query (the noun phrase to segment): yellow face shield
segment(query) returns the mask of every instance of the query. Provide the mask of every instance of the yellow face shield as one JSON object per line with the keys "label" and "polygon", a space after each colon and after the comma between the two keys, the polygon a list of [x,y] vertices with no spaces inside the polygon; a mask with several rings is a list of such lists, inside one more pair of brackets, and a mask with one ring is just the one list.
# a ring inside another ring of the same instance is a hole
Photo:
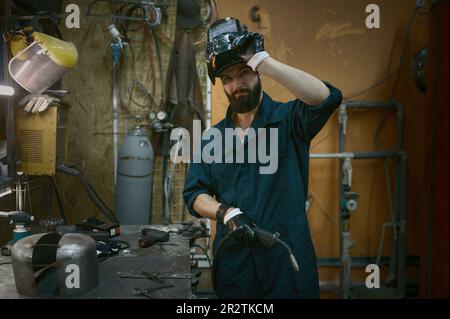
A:
{"label": "yellow face shield", "polygon": [[11,47],[13,54],[16,50],[16,55],[9,61],[9,71],[14,80],[22,86],[23,88],[32,93],[42,93],[57,81],[63,77],[63,75],[76,66],[78,59],[78,55],[77,50],[73,43],[61,40],[39,32],[33,32],[32,35],[34,41],[24,49],[20,50],[22,44],[18,41]]}

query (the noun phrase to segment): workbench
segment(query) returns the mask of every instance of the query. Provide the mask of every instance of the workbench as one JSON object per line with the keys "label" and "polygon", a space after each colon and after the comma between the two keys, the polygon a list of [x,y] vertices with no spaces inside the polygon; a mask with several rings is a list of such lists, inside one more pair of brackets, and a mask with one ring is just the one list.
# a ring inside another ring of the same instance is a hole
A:
{"label": "workbench", "polygon": [[[142,299],[151,298],[174,299],[191,299],[191,291],[189,239],[185,239],[180,233],[170,233],[170,238],[168,242],[154,244],[146,248],[138,247],[138,241],[141,236],[140,230],[145,227],[149,227],[145,225],[123,225],[120,236],[114,238],[128,243],[129,247],[103,261],[99,261],[99,285],[91,291],[69,298],[98,299]],[[0,299],[23,298],[31,298],[17,294],[14,279],[11,257],[0,256]],[[141,275],[143,270],[149,273],[165,274],[164,280],[165,284],[174,285],[174,287],[166,288],[148,293],[147,297],[143,295],[133,295],[133,290],[155,288],[162,284],[146,278],[121,278],[120,276],[126,274]],[[174,224],[166,227],[181,229],[181,225]],[[163,227],[153,225],[151,227]]]}

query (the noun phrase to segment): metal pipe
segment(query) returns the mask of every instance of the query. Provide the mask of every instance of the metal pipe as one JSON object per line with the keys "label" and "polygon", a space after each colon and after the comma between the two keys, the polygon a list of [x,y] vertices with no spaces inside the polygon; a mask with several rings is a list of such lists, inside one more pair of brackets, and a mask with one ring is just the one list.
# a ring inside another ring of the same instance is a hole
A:
{"label": "metal pipe", "polygon": [[[391,253],[390,258],[388,275],[386,279],[387,284],[391,284],[396,281],[397,276],[398,254],[398,237],[395,236],[395,232],[393,232],[393,234],[391,244]],[[396,221],[395,219],[395,224],[399,225],[398,224],[397,212],[395,215]],[[396,213],[398,210],[398,206],[395,210]]]}
{"label": "metal pipe", "polygon": [[[16,174],[17,162],[16,156],[15,135],[15,110],[12,96],[8,96],[6,99],[5,128],[6,128],[7,152],[8,176],[14,179]],[[8,45],[4,40],[3,45],[3,62],[4,70],[3,74],[4,78],[4,84],[10,86],[12,83],[11,77],[8,70],[8,65],[11,54]],[[11,24],[12,9],[10,0],[4,1],[5,18],[4,16],[3,32],[7,32],[12,30],[13,26]]]}
{"label": "metal pipe", "polygon": [[358,159],[364,159],[387,158],[401,158],[403,155],[403,153],[398,151],[379,151],[377,152],[353,152],[331,153],[316,153],[310,154],[310,159],[343,159],[347,158]]}
{"label": "metal pipe", "polygon": [[[349,298],[350,290],[350,274],[349,270],[350,263],[349,261],[350,255],[345,253],[346,247],[348,247],[346,242],[347,238],[348,220],[343,219],[341,208],[339,211],[339,241],[340,263],[340,287],[341,297],[345,299]],[[345,153],[345,140],[347,117],[347,113],[345,105],[341,104],[340,108],[339,117],[339,144],[338,149],[339,153]],[[338,197],[339,201],[343,196],[344,188],[343,183],[343,174],[342,169],[344,161],[344,158],[339,158],[339,173],[338,188],[339,192]]]}
{"label": "metal pipe", "polygon": [[354,158],[354,156],[355,154],[351,152],[345,152],[341,153],[314,153],[309,155],[310,157],[310,159],[337,159]]}
{"label": "metal pipe", "polygon": [[407,260],[406,241],[407,217],[407,208],[408,176],[408,159],[406,153],[405,154],[400,161],[400,178],[399,209],[399,238],[398,277],[397,286],[402,297],[404,297],[406,292],[406,258]]}
{"label": "metal pipe", "polygon": [[392,227],[392,223],[390,222],[385,222],[387,223],[383,223],[382,228],[381,236],[378,248],[378,251],[376,259],[376,264],[379,265],[380,265],[381,258],[382,252],[384,246],[384,242],[386,227]]}
{"label": "metal pipe", "polygon": [[390,183],[390,178],[388,164],[386,159],[384,160],[385,178],[386,184],[386,188],[388,199],[389,210],[391,219],[391,223],[390,223],[393,230],[393,235],[396,239],[398,236],[398,226],[397,221],[395,215],[395,211],[392,198],[392,195]]}
{"label": "metal pipe", "polygon": [[3,189],[0,193],[0,198],[1,198],[12,193],[12,189],[9,187],[7,187]]}
{"label": "metal pipe", "polygon": [[118,116],[119,118],[118,109],[118,99],[117,95],[118,91],[117,86],[117,71],[120,59],[122,52],[122,48],[123,44],[120,39],[120,36],[111,43],[112,53],[112,104],[113,126],[113,145],[114,167],[114,183],[116,186],[117,176],[118,154],[118,135],[119,131],[118,126]]}
{"label": "metal pipe", "polygon": [[[352,256],[352,268],[366,268],[367,265],[372,264],[377,260],[378,256],[363,256],[365,257],[357,256]],[[336,268],[340,266],[340,258],[336,257],[317,257],[317,263],[319,267],[325,267]],[[416,266],[420,266],[420,256],[407,256],[407,265]],[[389,264],[389,256],[380,256],[378,264],[380,266]]]}
{"label": "metal pipe", "polygon": [[[339,159],[339,198],[342,198],[344,189],[343,180],[343,173],[341,169],[345,158],[359,159],[388,158],[392,158],[397,159],[395,179],[395,207],[393,219],[391,225],[394,227],[400,226],[400,235],[392,238],[391,252],[387,282],[393,282],[397,279],[397,288],[402,296],[405,296],[406,286],[406,225],[407,203],[407,157],[404,151],[404,109],[403,105],[395,101],[366,101],[362,102],[358,101],[345,101],[340,105],[339,118],[339,153],[322,153],[310,154],[310,158],[315,159]],[[396,151],[364,152],[345,152],[345,140],[347,121],[347,108],[357,109],[366,108],[391,108],[397,111]],[[348,217],[344,218],[340,210],[340,239],[340,285],[342,297],[347,299],[350,295],[351,273],[351,258],[349,254],[349,250],[351,246]],[[397,229],[394,229],[394,234],[397,234]],[[377,256],[377,262],[379,262],[379,256]],[[383,234],[385,229],[383,225]]]}
{"label": "metal pipe", "polygon": [[[398,227],[399,224],[399,218],[401,206],[401,202],[400,195],[402,186],[401,175],[400,162],[401,162],[400,158],[402,158],[404,154],[403,150],[404,144],[404,108],[402,104],[398,103],[397,102],[396,125],[397,129],[396,134],[396,147],[402,155],[396,162],[395,183],[395,201],[394,218],[393,223],[394,227]],[[393,232],[391,248],[391,260],[389,266],[389,271],[387,281],[389,284],[398,280],[399,270],[398,266],[399,260],[399,250],[402,250],[403,248],[399,246],[399,237],[395,235],[398,234],[398,228]]]}
{"label": "metal pipe", "polygon": [[170,203],[166,189],[167,167],[167,162],[169,159],[169,157],[166,152],[167,146],[166,140],[167,141],[168,140],[167,133],[168,132],[164,132],[162,137],[163,139],[163,143],[162,150],[163,148],[162,165],[162,182],[163,192],[162,196],[163,202],[163,224],[167,226],[170,222]]}
{"label": "metal pipe", "polygon": [[392,108],[394,109],[398,108],[400,104],[394,100],[392,101],[356,101],[349,100],[342,102],[341,106],[348,109],[373,108]]}
{"label": "metal pipe", "polygon": [[114,184],[116,184],[117,178],[118,153],[118,113],[116,87],[116,81],[117,73],[116,66],[113,62],[112,79],[113,83],[112,94],[113,94],[112,101],[113,124],[113,145],[114,167]]}
{"label": "metal pipe", "polygon": [[398,104],[396,117],[397,125],[397,149],[399,150],[403,150],[404,148],[404,116],[405,118],[404,112],[404,108],[402,104],[398,103],[397,102],[397,106]]}
{"label": "metal pipe", "polygon": [[[338,284],[330,282],[326,282],[324,283],[320,283],[320,292],[331,292],[340,290],[340,288]],[[365,287],[365,282],[353,282],[350,287],[350,288],[354,288]]]}
{"label": "metal pipe", "polygon": [[23,172],[19,171],[20,172],[17,172],[16,191],[16,210],[19,211],[23,211],[23,204],[24,202],[23,197],[22,180],[23,176]]}

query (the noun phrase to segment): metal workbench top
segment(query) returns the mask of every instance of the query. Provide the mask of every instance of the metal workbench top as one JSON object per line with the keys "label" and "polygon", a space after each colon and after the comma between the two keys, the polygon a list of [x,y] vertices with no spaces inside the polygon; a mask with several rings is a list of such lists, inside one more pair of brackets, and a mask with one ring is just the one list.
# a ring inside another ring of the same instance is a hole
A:
{"label": "metal workbench top", "polygon": [[[149,279],[133,278],[121,278],[120,275],[125,273],[139,275],[145,270],[150,273],[162,273],[168,275],[183,275],[183,278],[173,279],[164,279],[166,284],[173,284],[174,287],[158,290],[147,294],[152,298],[175,299],[191,299],[191,279],[185,277],[190,271],[189,239],[184,239],[180,233],[170,233],[170,240],[165,243],[158,243],[146,248],[138,248],[138,241],[141,237],[140,230],[150,226],[142,225],[123,225],[120,236],[113,238],[129,243],[129,247],[121,251],[117,254],[99,263],[99,284],[95,289],[83,294],[69,297],[73,298],[94,299],[110,299],[147,298],[141,295],[137,296],[131,294],[135,288],[147,289],[160,286],[161,284]],[[0,256],[0,299],[21,298],[30,298],[17,294],[12,267],[11,263],[1,264],[12,261],[10,257]],[[181,229],[181,225],[169,225],[168,227]],[[162,227],[164,226],[152,225],[150,227]]]}

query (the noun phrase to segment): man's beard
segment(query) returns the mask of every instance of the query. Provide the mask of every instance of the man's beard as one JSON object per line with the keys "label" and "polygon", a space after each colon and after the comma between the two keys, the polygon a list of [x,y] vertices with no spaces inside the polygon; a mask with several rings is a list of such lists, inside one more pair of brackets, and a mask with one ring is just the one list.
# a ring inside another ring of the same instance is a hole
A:
{"label": "man's beard", "polygon": [[[235,113],[246,113],[254,109],[258,106],[260,100],[261,92],[261,81],[259,77],[256,85],[252,89],[246,88],[241,88],[237,89],[229,95],[227,92],[225,92],[227,96],[230,103],[231,110]],[[238,96],[235,95],[239,93],[243,93]]]}

